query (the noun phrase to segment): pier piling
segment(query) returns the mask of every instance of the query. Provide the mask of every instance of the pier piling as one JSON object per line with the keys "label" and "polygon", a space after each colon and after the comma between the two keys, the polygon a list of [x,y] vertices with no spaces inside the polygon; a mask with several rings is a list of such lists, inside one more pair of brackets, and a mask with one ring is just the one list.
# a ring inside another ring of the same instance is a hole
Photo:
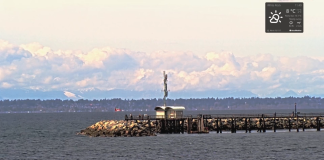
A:
{"label": "pier piling", "polygon": [[249,133],[251,133],[251,120],[250,117],[248,123],[249,121]]}
{"label": "pier piling", "polygon": [[[236,133],[238,129],[246,132],[244,133],[251,133],[251,130],[254,129],[261,133],[261,132],[265,133],[267,129],[272,129],[274,133],[279,129],[288,129],[290,133],[292,128],[294,130],[296,125],[296,133],[302,128],[303,132],[306,129],[316,128],[316,131],[320,131],[322,126],[321,120],[324,116],[324,113],[313,113],[308,115],[296,115],[292,116],[291,114],[277,114],[272,115],[262,114],[246,115],[242,114],[226,115],[222,114],[216,115],[204,115],[200,114],[195,117],[191,115],[186,117],[166,118],[163,117],[161,118],[155,116],[131,117],[125,116],[125,124],[126,128],[131,128],[131,124],[134,123],[142,125],[145,124],[145,134],[163,133],[173,134],[176,133],[178,134],[186,132],[189,134],[192,133],[207,133],[210,131],[215,131],[218,133],[222,133],[223,129],[231,132],[232,133]],[[143,132],[142,128],[139,132]]]}
{"label": "pier piling", "polygon": [[222,133],[223,125],[221,117],[219,120],[221,121],[219,121],[220,123],[220,133]]}
{"label": "pier piling", "polygon": [[245,119],[244,126],[246,134],[248,132],[247,123],[247,118],[243,118]]}
{"label": "pier piling", "polygon": [[320,118],[318,117],[316,118],[317,126],[317,131],[320,131]]}
{"label": "pier piling", "polygon": [[303,127],[303,131],[305,131],[305,118],[304,116],[302,123]]}
{"label": "pier piling", "polygon": [[296,115],[296,121],[297,119],[296,124],[297,132],[299,132],[299,122],[298,115]]}
{"label": "pier piling", "polygon": [[291,132],[291,118],[288,118],[288,124],[289,132]]}

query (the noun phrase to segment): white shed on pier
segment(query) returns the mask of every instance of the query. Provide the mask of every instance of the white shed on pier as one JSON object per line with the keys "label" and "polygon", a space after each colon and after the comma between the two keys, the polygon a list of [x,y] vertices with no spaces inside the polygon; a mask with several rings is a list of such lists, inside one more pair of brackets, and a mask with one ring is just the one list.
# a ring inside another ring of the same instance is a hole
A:
{"label": "white shed on pier", "polygon": [[156,113],[156,117],[159,118],[179,118],[183,117],[183,110],[185,110],[185,107],[183,106],[157,106],[156,108],[155,106]]}

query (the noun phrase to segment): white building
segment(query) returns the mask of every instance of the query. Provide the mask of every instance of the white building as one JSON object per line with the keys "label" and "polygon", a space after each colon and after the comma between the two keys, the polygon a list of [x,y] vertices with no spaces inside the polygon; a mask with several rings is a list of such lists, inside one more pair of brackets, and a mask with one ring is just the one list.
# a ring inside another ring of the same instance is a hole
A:
{"label": "white building", "polygon": [[185,107],[183,106],[158,106],[156,107],[155,108],[156,112],[156,116],[158,116],[155,118],[166,118],[164,117],[171,118],[182,118],[183,116],[183,110],[185,110]]}

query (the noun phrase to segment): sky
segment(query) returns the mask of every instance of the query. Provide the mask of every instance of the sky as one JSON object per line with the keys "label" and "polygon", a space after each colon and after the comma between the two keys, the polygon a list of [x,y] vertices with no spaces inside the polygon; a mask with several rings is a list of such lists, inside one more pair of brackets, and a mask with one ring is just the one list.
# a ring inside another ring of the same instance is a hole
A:
{"label": "sky", "polygon": [[61,91],[65,93],[71,93],[76,90],[83,91],[96,89],[103,90],[121,89],[141,91],[146,90],[160,90],[162,86],[162,73],[164,69],[169,75],[169,88],[174,91],[189,90],[247,90],[259,96],[264,97],[274,93],[283,93],[291,90],[299,94],[324,94],[323,88],[324,70],[324,23],[323,0],[304,0],[304,33],[265,33],[265,2],[274,2],[270,1],[250,0],[213,1],[167,0],[163,1],[145,0],[121,0],[117,1],[101,0],[58,0],[54,1],[34,0],[0,0],[0,88],[7,89],[27,89],[45,91]]}

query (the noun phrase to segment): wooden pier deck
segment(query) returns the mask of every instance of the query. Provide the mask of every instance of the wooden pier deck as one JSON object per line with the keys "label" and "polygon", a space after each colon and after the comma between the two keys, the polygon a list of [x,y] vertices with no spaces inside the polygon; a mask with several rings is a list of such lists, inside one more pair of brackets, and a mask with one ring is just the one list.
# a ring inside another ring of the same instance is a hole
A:
{"label": "wooden pier deck", "polygon": [[203,114],[172,117],[166,117],[162,116],[150,115],[129,116],[125,115],[125,120],[128,121],[134,120],[137,121],[146,121],[153,122],[154,126],[149,126],[154,128],[157,133],[182,133],[187,132],[188,134],[195,133],[207,133],[210,131],[216,131],[217,133],[221,133],[224,131],[231,131],[231,133],[236,133],[237,130],[242,130],[249,134],[253,130],[257,130],[257,132],[266,132],[267,130],[271,130],[274,132],[279,129],[288,129],[290,133],[293,129],[299,132],[299,130],[305,131],[305,129],[315,129],[319,132],[324,125],[324,113],[304,113],[295,115],[291,113],[275,113],[273,114],[209,114],[201,115]]}

